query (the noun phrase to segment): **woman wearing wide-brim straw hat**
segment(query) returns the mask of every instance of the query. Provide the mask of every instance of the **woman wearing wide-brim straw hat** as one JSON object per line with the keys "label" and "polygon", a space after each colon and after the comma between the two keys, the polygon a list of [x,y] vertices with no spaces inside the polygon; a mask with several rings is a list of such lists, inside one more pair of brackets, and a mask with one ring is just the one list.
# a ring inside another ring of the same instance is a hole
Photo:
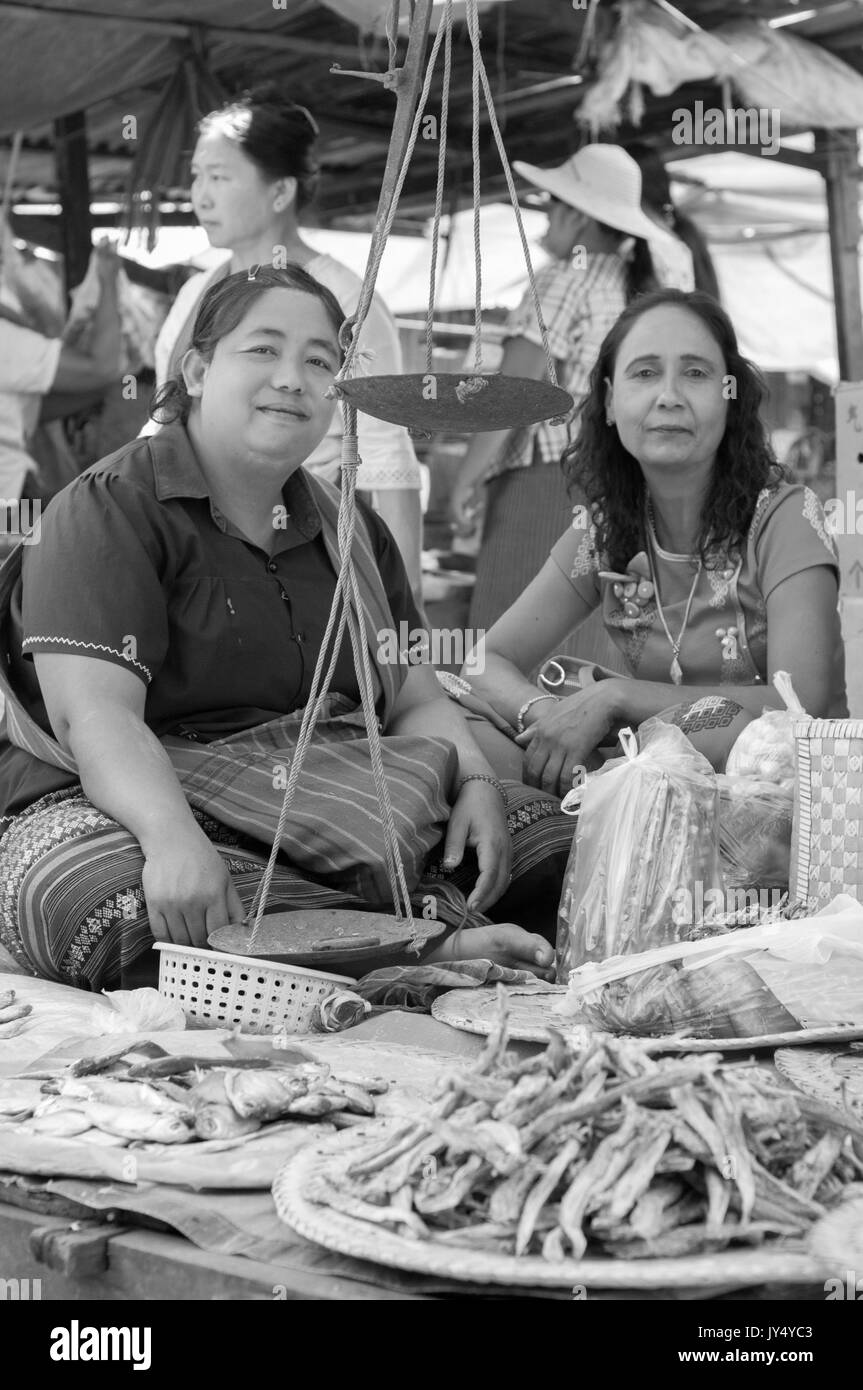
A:
{"label": "woman wearing wide-brim straw hat", "polygon": [[[515,172],[549,195],[549,227],[542,244],[554,259],[535,276],[543,315],[560,382],[578,402],[587,390],[589,373],[605,334],[634,295],[657,285],[646,241],[657,236],[657,226],[641,209],[641,174],[637,164],[621,147],[609,144],[587,145],[557,167],[545,169],[515,160]],[[553,544],[570,523],[575,499],[567,495],[559,460],[572,435],[575,411],[563,425],[545,422],[519,430],[474,435],[458,475],[449,506],[454,529],[462,535],[471,533],[484,506],[485,520],[469,623],[472,628],[488,628],[512,604],[543,565]],[[530,289],[507,322],[502,372],[542,379],[548,370]]]}

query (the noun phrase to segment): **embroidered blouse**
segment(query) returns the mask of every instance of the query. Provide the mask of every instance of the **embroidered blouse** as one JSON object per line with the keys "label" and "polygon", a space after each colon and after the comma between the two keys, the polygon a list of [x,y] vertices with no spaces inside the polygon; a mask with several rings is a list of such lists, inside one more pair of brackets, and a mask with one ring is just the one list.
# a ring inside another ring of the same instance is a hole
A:
{"label": "embroidered blouse", "polygon": [[[684,685],[752,684],[768,680],[766,599],[786,579],[809,568],[827,564],[838,577],[837,553],[817,494],[805,486],[785,483],[761,491],[742,553],[716,568],[701,568],[679,654]],[[646,681],[670,682],[672,650],[652,592],[616,593],[622,586],[616,579],[599,576],[611,568],[597,552],[594,526],[587,524],[584,507],[574,510],[574,524],[552,548],[551,556],[584,603],[592,609],[600,607],[607,632],[622,653],[630,674]],[[691,557],[661,550],[654,540],[655,572],[667,625],[675,639],[680,632],[696,573]],[[847,717],[843,646],[840,632],[832,659],[830,717]],[[644,552],[627,567],[633,585],[650,578],[649,564]]]}

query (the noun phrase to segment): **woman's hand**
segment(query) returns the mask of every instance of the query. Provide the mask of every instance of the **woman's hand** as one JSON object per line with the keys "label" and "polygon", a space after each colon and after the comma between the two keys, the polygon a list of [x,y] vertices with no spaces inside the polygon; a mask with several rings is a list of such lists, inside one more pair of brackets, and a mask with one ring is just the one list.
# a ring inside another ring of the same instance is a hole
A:
{"label": "woman's hand", "polygon": [[442,963],[454,960],[484,959],[509,968],[530,971],[545,980],[552,981],[554,976],[554,951],[542,936],[528,932],[515,924],[505,923],[470,928],[454,933],[431,954],[424,958],[424,963]]}
{"label": "woman's hand", "polygon": [[476,531],[481,519],[484,508],[483,486],[478,479],[461,472],[457,477],[450,496],[449,507],[450,520],[454,532],[457,536],[464,537],[470,536]]}
{"label": "woman's hand", "polygon": [[452,870],[461,863],[467,845],[475,850],[479,867],[479,876],[468,900],[470,910],[482,911],[500,898],[509,885],[511,874],[511,843],[507,827],[506,814],[500,793],[491,783],[480,780],[472,780],[465,783],[458,796],[449,819],[442,862],[445,869]]}
{"label": "woman's hand", "polygon": [[118,251],[116,243],[107,238],[99,241],[94,247],[92,253],[93,261],[100,280],[104,284],[113,284],[122,265],[122,259]]}
{"label": "woman's hand", "polygon": [[208,936],[218,927],[242,921],[245,911],[222,858],[208,839],[194,827],[189,833],[183,831],[146,852],[142,883],[149,916],[150,928],[155,939],[190,946],[206,946]]}
{"label": "woman's hand", "polygon": [[534,721],[515,740],[525,749],[524,781],[554,795],[563,797],[569,792],[594,751],[621,717],[618,683],[611,679],[598,681],[587,689],[555,703],[543,701],[532,708],[537,712]]}

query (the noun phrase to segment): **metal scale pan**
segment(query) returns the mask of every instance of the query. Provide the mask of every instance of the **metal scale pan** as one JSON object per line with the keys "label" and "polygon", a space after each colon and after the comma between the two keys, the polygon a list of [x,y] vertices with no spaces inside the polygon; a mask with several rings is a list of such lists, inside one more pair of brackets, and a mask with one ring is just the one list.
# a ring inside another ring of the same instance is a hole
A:
{"label": "metal scale pan", "polygon": [[[257,957],[282,964],[358,976],[405,953],[411,940],[411,924],[388,914],[336,908],[274,912],[263,915],[255,946],[251,947],[251,925],[229,924],[214,931],[207,939],[212,950],[250,957]],[[416,936],[424,942],[432,942],[446,930],[444,922],[414,918]]]}
{"label": "metal scale pan", "polygon": [[445,431],[471,433],[514,429],[549,419],[567,416],[573,405],[573,398],[567,391],[548,382],[500,374],[436,373],[400,374],[349,378],[337,383],[336,391],[358,410],[377,418],[430,434]]}

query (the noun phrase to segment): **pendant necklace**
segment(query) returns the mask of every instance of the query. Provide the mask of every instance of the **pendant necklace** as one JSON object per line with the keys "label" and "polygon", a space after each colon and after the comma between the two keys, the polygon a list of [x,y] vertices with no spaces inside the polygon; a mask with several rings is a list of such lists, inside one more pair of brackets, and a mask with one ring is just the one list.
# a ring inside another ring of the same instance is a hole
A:
{"label": "pendant necklace", "polygon": [[655,594],[658,616],[672,650],[672,660],[670,668],[670,679],[676,686],[683,682],[683,674],[679,659],[679,655],[682,643],[689,621],[692,607],[702,567],[702,560],[698,558],[696,564],[696,570],[686,605],[682,624],[676,640],[672,637],[663,609],[660,594],[657,569],[654,553],[654,546],[658,548],[652,502],[648,495],[646,507],[648,526],[650,567]]}

